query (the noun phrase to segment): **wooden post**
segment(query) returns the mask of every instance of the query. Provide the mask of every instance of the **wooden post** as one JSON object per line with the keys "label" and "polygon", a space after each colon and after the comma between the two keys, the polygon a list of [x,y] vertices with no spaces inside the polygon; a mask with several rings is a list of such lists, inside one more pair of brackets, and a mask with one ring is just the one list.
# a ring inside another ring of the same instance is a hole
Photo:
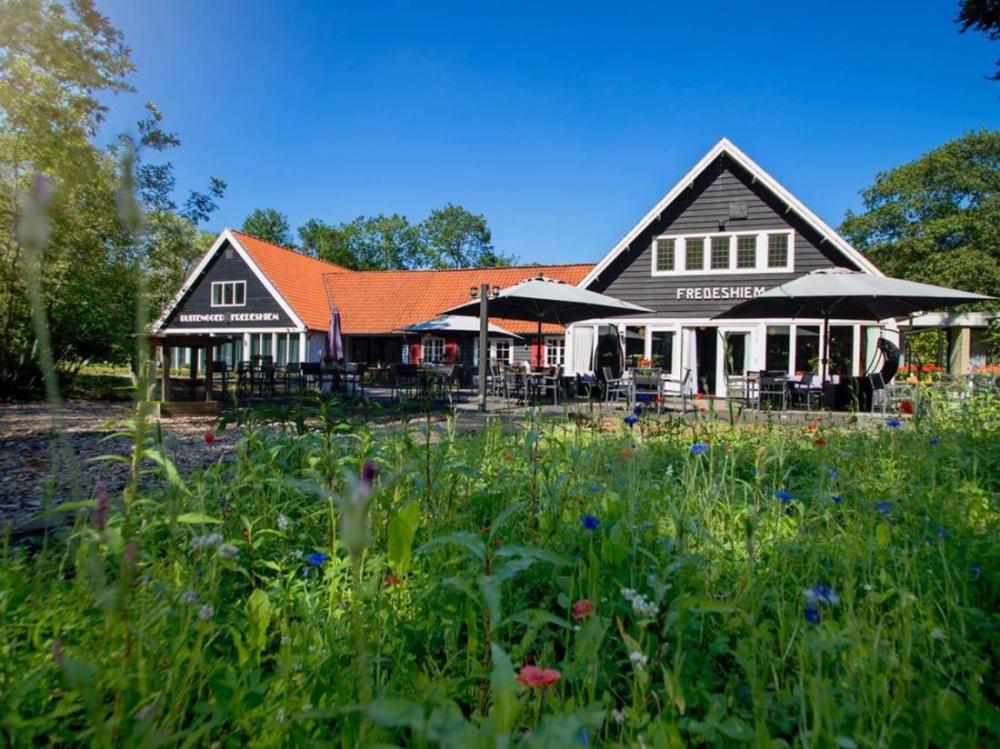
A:
{"label": "wooden post", "polygon": [[198,359],[199,353],[199,347],[193,346],[189,348],[191,360],[190,369],[190,398],[192,401],[196,400],[196,380],[198,375],[199,363]]}
{"label": "wooden post", "polygon": [[169,401],[170,387],[170,367],[171,351],[170,347],[165,344],[161,347],[162,365],[161,403],[165,403]]}
{"label": "wooden post", "polygon": [[212,347],[206,347],[206,361],[204,377],[205,385],[205,401],[209,403],[212,399],[212,392],[214,372],[213,369],[212,353],[213,349]]}
{"label": "wooden post", "polygon": [[488,327],[489,323],[488,312],[489,284],[484,283],[480,285],[480,316],[478,378],[479,376],[478,412],[486,412],[486,385],[489,350],[488,335]]}

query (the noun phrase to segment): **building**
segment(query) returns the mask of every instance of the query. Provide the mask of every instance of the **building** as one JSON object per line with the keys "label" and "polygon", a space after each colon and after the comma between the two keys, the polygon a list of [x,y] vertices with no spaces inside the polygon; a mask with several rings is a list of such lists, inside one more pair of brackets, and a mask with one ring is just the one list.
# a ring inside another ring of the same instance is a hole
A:
{"label": "building", "polygon": [[[628,361],[647,360],[682,381],[690,370],[690,388],[712,395],[726,395],[725,375],[765,369],[791,373],[820,370],[816,363],[825,356],[819,319],[758,319],[715,321],[711,318],[739,302],[816,269],[836,266],[882,275],[876,267],[730,141],[722,139],[587,273],[580,286],[655,310],[653,314],[629,318],[593,321],[572,326],[567,345],[568,370],[580,372],[611,359],[604,348],[623,338]],[[833,319],[830,338],[830,373],[861,374],[881,365],[874,343],[886,330],[870,322]],[[617,336],[601,335],[613,326]]]}
{"label": "building", "polygon": [[[211,358],[233,364],[256,355],[271,356],[280,367],[297,362],[318,361],[326,354],[326,342],[333,306],[339,310],[347,360],[381,365],[396,362],[444,361],[474,365],[478,363],[478,337],[471,333],[432,333],[420,336],[403,334],[401,328],[433,318],[445,309],[469,300],[470,289],[483,283],[503,287],[540,275],[577,285],[594,265],[590,264],[555,265],[475,269],[392,271],[354,271],[284,248],[231,229],[225,229],[206,252],[154,326],[155,332],[169,338],[199,334],[237,336],[236,340],[215,347]],[[544,340],[539,350],[535,322],[496,320],[492,321],[520,337],[491,337],[490,354],[492,359],[564,364],[564,330],[561,326],[543,325]],[[170,352],[173,367],[190,361],[191,350],[174,346]],[[206,354],[202,349],[198,368],[204,371]]]}
{"label": "building", "polygon": [[[475,365],[478,361],[478,337],[472,333],[405,336],[400,330],[468,300],[470,290],[484,283],[502,288],[538,275],[574,284],[655,310],[651,315],[576,323],[568,331],[547,324],[541,346],[536,342],[534,322],[492,320],[521,338],[490,338],[490,359],[564,365],[568,373],[600,372],[604,365],[618,365],[622,345],[629,363],[646,361],[707,395],[726,395],[726,377],[760,369],[796,374],[820,369],[817,363],[827,355],[818,319],[758,319],[715,321],[713,316],[746,299],[818,268],[839,267],[880,275],[880,270],[731,142],[722,138],[598,263],[457,270],[351,271],[229,229],[220,234],[156,324],[154,331],[169,338],[186,334],[236,334],[237,340],[217,348],[212,357],[231,363],[257,355],[272,356],[278,365],[323,358],[332,308],[340,311],[347,360],[370,363],[445,361]],[[833,374],[860,375],[882,366],[875,343],[882,334],[898,340],[897,325],[854,320],[831,320],[829,370]],[[949,359],[967,368],[981,353],[976,325],[958,322]],[[918,327],[941,325],[940,316],[916,322]],[[174,351],[175,365],[189,354]]]}

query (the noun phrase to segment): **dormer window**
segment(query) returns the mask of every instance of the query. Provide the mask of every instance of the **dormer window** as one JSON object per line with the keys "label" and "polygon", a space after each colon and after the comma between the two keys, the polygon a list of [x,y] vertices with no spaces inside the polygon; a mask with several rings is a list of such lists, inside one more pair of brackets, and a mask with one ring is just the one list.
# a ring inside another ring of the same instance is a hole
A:
{"label": "dormer window", "polygon": [[223,307],[244,306],[246,302],[246,281],[226,281],[224,282],[212,282],[211,287],[211,307]]}
{"label": "dormer window", "polygon": [[653,242],[652,275],[729,275],[774,272],[792,272],[794,268],[794,233],[790,230],[726,232],[695,235],[672,235],[656,237]]}

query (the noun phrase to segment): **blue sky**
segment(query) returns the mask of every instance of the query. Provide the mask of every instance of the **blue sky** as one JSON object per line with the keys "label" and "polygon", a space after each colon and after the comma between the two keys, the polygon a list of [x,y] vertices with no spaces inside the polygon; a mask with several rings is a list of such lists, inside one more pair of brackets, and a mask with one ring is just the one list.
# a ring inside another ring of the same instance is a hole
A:
{"label": "blue sky", "polygon": [[336,223],[363,214],[400,212],[415,221],[449,201],[487,216],[498,248],[528,262],[596,262],[722,135],[730,138],[825,220],[837,226],[847,210],[860,208],[859,192],[881,170],[903,163],[970,129],[997,126],[1000,84],[987,81],[1000,50],[977,33],[958,34],[955,2],[735,3],[360,3],[340,6],[318,2],[96,0],[134,49],[136,95],[114,97],[105,133],[132,130],[146,100],[157,102],[184,144],[172,154],[180,189],[203,188],[211,174],[229,182],[228,194],[208,228],[239,225],[255,207],[275,207],[288,215],[293,228],[313,217]]}

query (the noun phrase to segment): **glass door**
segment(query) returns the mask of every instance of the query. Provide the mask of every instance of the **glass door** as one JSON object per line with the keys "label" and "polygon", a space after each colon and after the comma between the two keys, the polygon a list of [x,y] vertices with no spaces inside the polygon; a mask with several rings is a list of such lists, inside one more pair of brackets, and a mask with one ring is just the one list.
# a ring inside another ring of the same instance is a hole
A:
{"label": "glass door", "polygon": [[728,395],[730,380],[744,378],[753,367],[752,345],[753,341],[753,330],[748,328],[732,328],[720,327],[718,331],[718,353],[716,387],[716,394],[723,397]]}

